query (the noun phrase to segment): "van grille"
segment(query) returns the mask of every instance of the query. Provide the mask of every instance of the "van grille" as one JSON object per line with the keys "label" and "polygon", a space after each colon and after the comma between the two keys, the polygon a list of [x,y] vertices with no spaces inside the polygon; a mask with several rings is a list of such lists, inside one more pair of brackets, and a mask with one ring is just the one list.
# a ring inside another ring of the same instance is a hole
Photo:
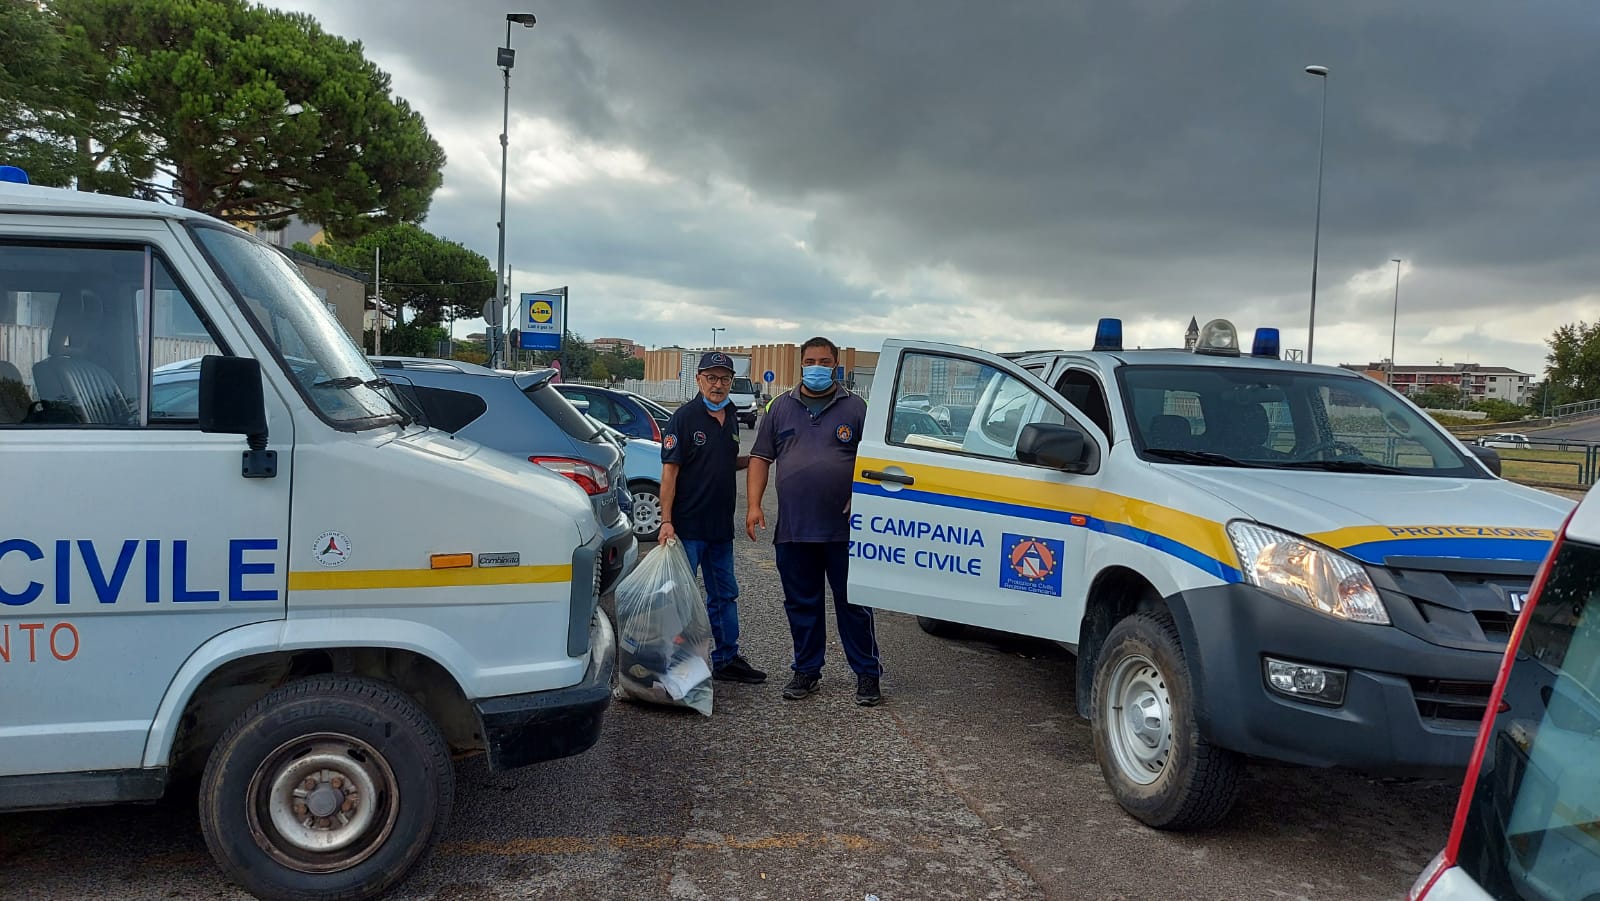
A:
{"label": "van grille", "polygon": [[1493,683],[1485,682],[1444,680],[1418,677],[1410,679],[1419,714],[1425,721],[1429,720],[1456,725],[1481,722],[1488,705]]}

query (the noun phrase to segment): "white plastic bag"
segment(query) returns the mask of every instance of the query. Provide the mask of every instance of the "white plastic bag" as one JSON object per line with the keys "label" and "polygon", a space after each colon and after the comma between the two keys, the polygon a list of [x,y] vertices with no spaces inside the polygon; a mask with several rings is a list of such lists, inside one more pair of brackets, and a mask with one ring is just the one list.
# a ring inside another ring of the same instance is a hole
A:
{"label": "white plastic bag", "polygon": [[680,542],[673,540],[654,548],[614,590],[618,624],[619,686],[623,696],[653,703],[692,708],[709,717],[713,704],[711,663],[712,637],[705,605],[686,554]]}

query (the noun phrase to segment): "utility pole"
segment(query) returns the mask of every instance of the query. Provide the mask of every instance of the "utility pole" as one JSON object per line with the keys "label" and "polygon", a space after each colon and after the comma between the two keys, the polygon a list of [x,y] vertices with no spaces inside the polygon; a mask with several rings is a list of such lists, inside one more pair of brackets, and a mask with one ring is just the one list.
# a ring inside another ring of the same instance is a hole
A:
{"label": "utility pole", "polygon": [[381,287],[381,247],[376,247],[375,252],[374,281],[374,356],[382,356],[381,341],[383,322],[383,317]]}

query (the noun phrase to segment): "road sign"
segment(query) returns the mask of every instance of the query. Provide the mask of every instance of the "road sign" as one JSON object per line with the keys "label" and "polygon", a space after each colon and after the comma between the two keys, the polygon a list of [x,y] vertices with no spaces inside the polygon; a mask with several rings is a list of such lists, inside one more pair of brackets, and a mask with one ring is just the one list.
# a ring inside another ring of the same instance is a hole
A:
{"label": "road sign", "polygon": [[485,321],[492,324],[501,322],[503,318],[503,305],[493,297],[487,300],[482,308],[482,314]]}
{"label": "road sign", "polygon": [[775,372],[768,370],[763,373],[763,381],[768,384],[775,382]]}
{"label": "road sign", "polygon": [[525,349],[560,351],[565,327],[565,297],[561,292],[521,293],[520,323],[521,347]]}

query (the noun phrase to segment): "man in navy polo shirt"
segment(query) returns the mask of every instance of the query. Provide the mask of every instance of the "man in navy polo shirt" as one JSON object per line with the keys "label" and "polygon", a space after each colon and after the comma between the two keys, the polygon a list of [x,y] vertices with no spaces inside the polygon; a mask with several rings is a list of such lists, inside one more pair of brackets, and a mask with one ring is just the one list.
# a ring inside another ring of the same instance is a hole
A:
{"label": "man in navy polo shirt", "polygon": [[736,471],[748,468],[749,457],[739,455],[739,425],[728,397],[734,372],[732,359],[726,353],[712,352],[702,355],[696,376],[700,395],[676,409],[663,428],[661,497],[663,520],[658,542],[681,541],[691,566],[702,574],[706,589],[706,606],[715,644],[712,653],[713,678],[759,685],[766,680],[766,674],[756,669],[738,653],[739,622],[736,602],[739,590],[734,571],[734,519],[736,504]]}
{"label": "man in navy polo shirt", "polygon": [[866,410],[865,402],[833,379],[839,351],[830,340],[818,336],[802,345],[802,383],[775,400],[760,424],[750,460],[747,487],[747,535],[755,541],[757,528],[767,527],[761,505],[771,465],[776,464],[779,511],[775,537],[776,560],[785,595],[785,607],[795,647],[792,679],[784,688],[783,697],[797,701],[819,690],[826,637],[826,588],[831,585],[840,637],[848,661],[857,678],[856,703],[873,707],[881,701],[881,671],[872,609],[848,603],[849,513],[856,458]]}

